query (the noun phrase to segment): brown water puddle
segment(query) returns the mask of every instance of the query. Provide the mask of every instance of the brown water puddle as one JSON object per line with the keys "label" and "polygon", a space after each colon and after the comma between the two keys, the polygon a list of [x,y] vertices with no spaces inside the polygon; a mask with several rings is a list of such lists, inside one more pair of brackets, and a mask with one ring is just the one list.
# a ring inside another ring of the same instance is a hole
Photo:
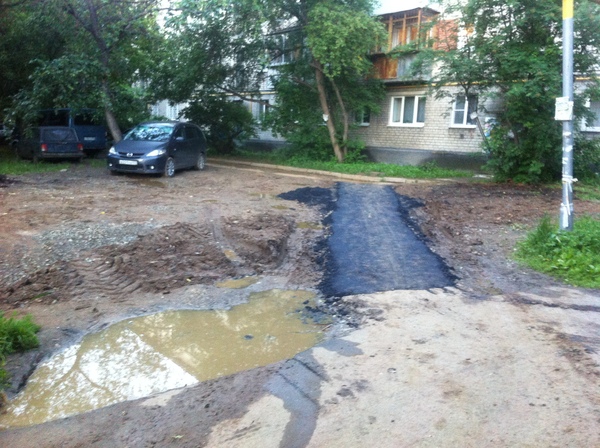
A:
{"label": "brown water puddle", "polygon": [[7,414],[0,417],[0,427],[28,426],[100,408],[118,402],[135,399],[287,359],[313,346],[322,339],[322,325],[316,324],[300,311],[307,305],[314,306],[314,294],[307,291],[272,290],[251,295],[249,302],[226,311],[170,311],[122,321],[100,332],[87,335],[80,344],[72,346],[41,365],[30,378],[25,388],[9,405]]}
{"label": "brown water puddle", "polygon": [[215,286],[220,288],[237,289],[243,289],[256,283],[259,281],[259,278],[255,276],[249,276],[237,279],[228,280],[221,282],[215,283]]}

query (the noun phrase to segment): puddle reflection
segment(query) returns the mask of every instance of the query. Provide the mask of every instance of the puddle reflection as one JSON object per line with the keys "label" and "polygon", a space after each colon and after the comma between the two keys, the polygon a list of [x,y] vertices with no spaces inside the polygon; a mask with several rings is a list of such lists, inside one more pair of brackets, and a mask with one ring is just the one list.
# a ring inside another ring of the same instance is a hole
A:
{"label": "puddle reflection", "polygon": [[143,397],[290,358],[316,344],[322,338],[321,327],[298,311],[306,305],[314,306],[314,294],[307,291],[272,290],[251,295],[249,302],[227,311],[170,311],[119,322],[98,333],[87,335],[80,344],[70,347],[40,366],[31,377],[26,387],[9,406],[8,413],[0,418],[0,426],[7,427],[32,425],[95,409],[119,402]]}
{"label": "puddle reflection", "polygon": [[214,285],[220,288],[239,289],[243,289],[256,283],[259,281],[259,278],[254,276],[249,276],[237,279],[229,280],[219,282]]}

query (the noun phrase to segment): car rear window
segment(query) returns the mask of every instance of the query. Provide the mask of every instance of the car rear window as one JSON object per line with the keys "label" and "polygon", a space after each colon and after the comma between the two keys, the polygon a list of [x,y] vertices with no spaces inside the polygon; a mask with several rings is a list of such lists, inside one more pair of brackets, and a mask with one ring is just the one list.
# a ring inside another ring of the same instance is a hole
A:
{"label": "car rear window", "polygon": [[43,141],[48,142],[77,142],[78,140],[77,136],[73,129],[69,128],[62,129],[43,129],[41,137]]}
{"label": "car rear window", "polygon": [[129,132],[124,138],[124,140],[143,141],[154,141],[161,142],[168,141],[173,130],[174,125],[168,124],[149,124],[145,125],[139,125]]}

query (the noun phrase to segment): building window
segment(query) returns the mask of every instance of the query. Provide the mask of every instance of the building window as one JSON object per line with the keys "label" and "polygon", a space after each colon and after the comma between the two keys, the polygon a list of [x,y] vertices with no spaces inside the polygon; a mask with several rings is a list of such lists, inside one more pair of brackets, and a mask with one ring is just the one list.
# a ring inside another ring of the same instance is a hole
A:
{"label": "building window", "polygon": [[368,126],[370,125],[370,121],[371,113],[369,108],[363,108],[355,113],[355,119],[357,124],[361,126]]}
{"label": "building window", "polygon": [[270,104],[269,105],[269,100],[262,100],[256,104],[256,112],[255,117],[258,122],[262,122],[266,116],[268,112]]}
{"label": "building window", "polygon": [[170,104],[167,111],[167,118],[170,120],[178,120],[179,116],[179,105],[177,104]]}
{"label": "building window", "polygon": [[414,17],[414,18],[405,19],[395,22],[392,29],[392,48],[397,46],[409,44],[418,40],[419,30],[419,23],[418,18]]}
{"label": "building window", "polygon": [[451,126],[457,127],[470,126],[476,126],[475,120],[471,118],[471,114],[477,112],[478,104],[478,99],[477,95],[457,95],[453,106],[452,121]]}
{"label": "building window", "polygon": [[587,101],[586,105],[594,115],[593,119],[584,120],[582,126],[582,130],[590,132],[600,132],[600,101]]}
{"label": "building window", "polygon": [[426,96],[402,96],[400,97],[393,97],[392,100],[390,118],[390,125],[403,126],[422,126],[425,121],[425,112]]}
{"label": "building window", "polygon": [[275,66],[288,64],[294,60],[294,52],[288,37],[284,33],[275,37],[274,42],[276,47],[272,53],[272,60],[271,65]]}

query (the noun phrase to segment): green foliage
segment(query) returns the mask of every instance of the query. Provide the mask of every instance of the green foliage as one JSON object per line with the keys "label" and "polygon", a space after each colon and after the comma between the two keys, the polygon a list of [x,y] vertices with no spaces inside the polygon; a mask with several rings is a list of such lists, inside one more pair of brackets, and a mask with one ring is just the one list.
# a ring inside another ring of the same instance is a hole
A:
{"label": "green foliage", "polygon": [[15,159],[9,161],[0,159],[0,173],[7,175],[21,175],[29,173],[55,172],[67,169],[72,165],[65,162],[60,163],[52,162],[48,162],[35,164],[28,161],[19,161]]}
{"label": "green foliage", "polygon": [[3,313],[0,313],[0,358],[4,358],[6,355],[38,347],[39,343],[36,333],[42,328],[33,322],[31,315],[27,315],[20,319],[13,317],[8,318],[4,317]]}
{"label": "green foliage", "polygon": [[572,285],[593,288],[600,288],[600,220],[588,216],[575,220],[573,231],[559,231],[556,224],[546,217],[539,223],[536,229],[529,233],[525,240],[518,245],[516,255],[517,259],[536,270],[552,275]]}
{"label": "green foliage", "polygon": [[588,139],[580,135],[576,137],[575,142],[573,160],[573,165],[574,175],[577,179],[596,183],[600,181],[600,140],[596,139]]}
{"label": "green foliage", "polygon": [[347,4],[330,0],[316,3],[310,10],[308,14],[308,23],[306,27],[307,45],[311,52],[313,57],[324,65],[325,75],[332,79],[346,73],[354,76],[367,74],[372,70],[372,65],[368,58],[368,53],[387,37],[384,27],[379,21],[373,19],[368,10],[356,9],[357,5]]}
{"label": "green foliage", "polygon": [[[557,179],[561,171],[560,159],[561,141],[559,129],[559,125],[547,116],[546,126],[533,130],[522,130],[519,134],[520,139],[516,139],[514,131],[504,126],[496,126],[492,131],[486,147],[489,151],[490,158],[486,166],[493,173],[496,180],[501,182],[510,180],[519,183],[530,183],[549,182]],[[541,116],[532,120],[545,121]],[[547,128],[546,132],[541,132],[542,128]]]}
{"label": "green foliage", "polygon": [[600,201],[600,176],[596,176],[595,178],[586,180],[585,182],[579,182],[575,183],[573,187],[576,198],[583,200],[594,201]]}
{"label": "green foliage", "polygon": [[281,48],[273,47],[274,54],[282,54],[288,49],[293,49],[293,58],[289,58],[284,65],[279,67],[275,86],[277,105],[273,109],[268,125],[278,135],[282,135],[293,147],[300,157],[311,157],[317,160],[327,160],[334,156],[341,160],[351,152],[353,143],[349,136],[354,119],[354,113],[367,108],[376,113],[384,93],[382,83],[376,80],[366,81],[373,67],[368,54],[384,36],[385,32],[382,24],[370,15],[372,2],[361,0],[294,1],[286,0],[281,4],[277,18],[299,25],[286,34],[285,46]]}
{"label": "green foliage", "polygon": [[205,96],[191,101],[190,104],[184,111],[185,116],[192,121],[202,126],[207,132],[207,139],[210,147],[220,154],[228,154],[235,150],[238,141],[244,140],[255,136],[255,123],[252,115],[244,105],[238,102],[234,102],[223,96]]}
{"label": "green foliage", "polygon": [[29,350],[39,346],[39,342],[36,333],[40,330],[40,326],[34,323],[31,316],[27,315],[20,319],[13,317],[7,318],[0,312],[0,386],[5,385],[8,380],[8,376],[3,367],[7,356],[13,353]]}
{"label": "green foliage", "polygon": [[37,164],[27,160],[18,160],[12,149],[8,146],[0,146],[0,175],[8,175],[16,176],[31,173],[35,173],[54,172],[75,169],[83,165],[102,169],[106,169],[106,161],[100,158],[96,159],[84,159],[81,163],[77,161],[69,162],[48,160]]}
{"label": "green foliage", "polygon": [[[42,2],[16,2],[14,7],[8,9],[6,29],[14,45],[5,52],[0,38],[0,61],[3,67],[10,66],[12,84],[6,92],[11,96],[0,99],[9,112],[12,123],[31,122],[37,110],[49,108],[96,108],[128,128],[137,117],[146,115],[149,99],[139,86],[152,74],[163,38],[159,32],[154,13],[157,7],[154,0],[95,0],[84,2],[73,0],[51,0]],[[0,32],[4,32],[2,20],[0,16]],[[20,46],[26,51],[19,53]]]}
{"label": "green foliage", "polygon": [[260,78],[256,76],[267,64],[265,47],[268,43],[265,37],[266,25],[270,19],[265,15],[271,12],[266,4],[257,4],[254,0],[231,2],[224,2],[220,0],[206,0],[199,2],[192,0],[179,0],[177,13],[172,15],[166,23],[167,40],[161,51],[162,58],[155,68],[151,81],[152,90],[156,92],[159,98],[175,101],[186,101],[196,94],[200,93],[205,96],[216,95],[220,96],[224,93],[247,95],[258,92]]}
{"label": "green foliage", "polygon": [[[277,96],[277,105],[273,108],[263,124],[267,128],[271,129],[274,134],[283,136],[293,148],[296,155],[321,161],[332,160],[335,156],[332,150],[332,143],[323,119],[323,111],[320,106],[312,68],[308,60],[300,59],[280,68],[280,77],[275,84]],[[381,100],[385,93],[381,82],[352,78],[341,75],[336,78],[336,84],[343,94],[344,108],[349,116],[344,117],[341,107],[330,108],[331,115],[327,118],[333,120],[338,131],[338,138],[345,146],[347,157],[364,147],[364,143],[350,139],[344,141],[343,136],[344,118],[348,118],[348,128],[356,126],[354,122],[354,112],[367,109],[376,114],[380,109]],[[329,90],[330,104],[336,104],[335,93]]]}
{"label": "green foliage", "polygon": [[382,178],[393,177],[419,179],[472,177],[472,172],[447,169],[438,167],[434,164],[428,164],[422,167],[407,165],[406,166],[391,164],[365,162],[363,154],[351,155],[342,163],[336,161],[334,157],[323,160],[317,160],[304,156],[289,146],[272,152],[256,152],[240,150],[235,152],[234,157],[240,159],[244,159],[273,164],[340,173],[349,174],[357,174]]}
{"label": "green foliage", "polygon": [[23,89],[29,88],[31,84],[30,76],[34,68],[30,62],[34,60],[51,60],[62,55],[66,37],[65,30],[64,15],[56,10],[56,5],[46,2],[42,3],[32,2],[16,2],[12,7],[1,7],[0,20],[0,67],[2,67],[2,82],[0,82],[0,112],[2,113],[12,105],[12,97],[17,94]]}
{"label": "green foliage", "polygon": [[[451,41],[442,43],[437,50],[432,49],[422,52],[414,70],[424,75],[433,64],[437,63],[433,88],[438,97],[449,94],[448,84],[458,85],[464,94],[479,94],[480,106],[487,97],[497,101],[494,110],[497,125],[485,149],[490,151],[491,160],[488,166],[498,180],[510,180],[534,183],[559,179],[561,171],[561,126],[554,119],[554,98],[561,96],[562,53],[561,49],[562,17],[560,3],[553,0],[470,0],[461,4],[456,2],[449,12],[458,12],[457,30],[470,30],[461,35],[460,45],[456,40],[457,33],[447,33]],[[588,50],[599,42],[600,18],[599,7],[582,0],[576,9],[577,32],[575,38],[575,71],[590,78],[583,96],[588,96],[599,87],[594,70],[598,56]],[[582,113],[580,106],[575,112]]]}

